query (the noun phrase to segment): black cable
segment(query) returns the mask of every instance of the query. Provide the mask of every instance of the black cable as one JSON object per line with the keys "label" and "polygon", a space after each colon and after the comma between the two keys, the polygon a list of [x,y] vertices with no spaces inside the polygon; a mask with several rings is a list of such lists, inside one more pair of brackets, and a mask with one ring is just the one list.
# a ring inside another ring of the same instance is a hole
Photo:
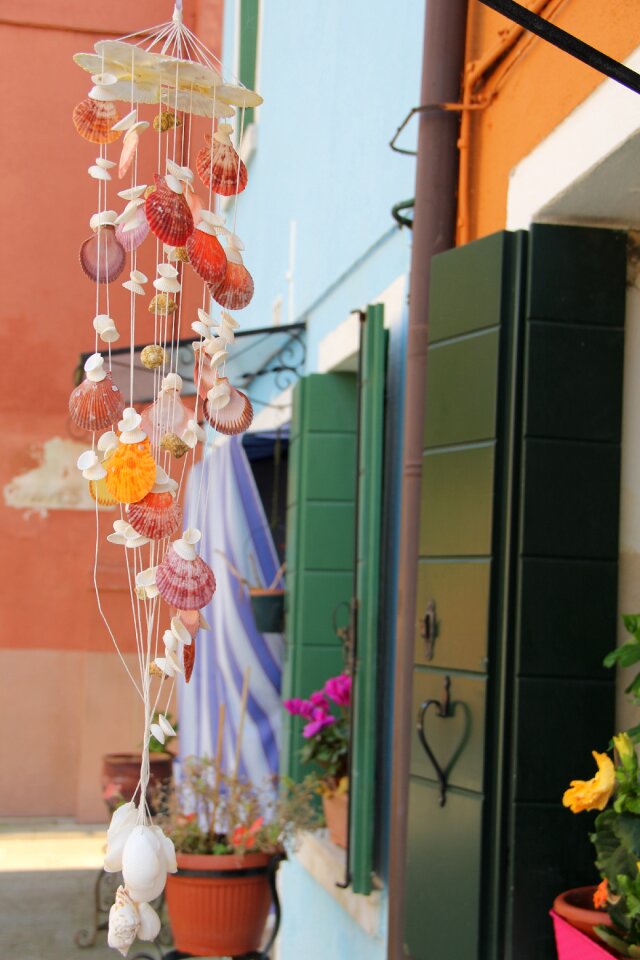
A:
{"label": "black cable", "polygon": [[635,92],[640,94],[640,75],[619,62],[522,6],[513,0],[479,0],[483,4],[499,13],[589,66]]}

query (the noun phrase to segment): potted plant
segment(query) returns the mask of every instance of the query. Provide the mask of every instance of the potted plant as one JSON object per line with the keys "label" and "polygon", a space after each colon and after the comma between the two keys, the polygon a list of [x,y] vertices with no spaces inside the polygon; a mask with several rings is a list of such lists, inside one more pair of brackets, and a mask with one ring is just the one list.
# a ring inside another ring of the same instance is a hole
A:
{"label": "potted plant", "polygon": [[[580,948],[584,960],[606,956],[640,958],[640,771],[635,744],[640,738],[640,726],[615,735],[606,753],[592,753],[599,769],[590,781],[573,780],[562,801],[574,813],[591,810],[599,811],[591,837],[596,853],[595,864],[602,878],[599,887],[569,891],[557,898],[552,911],[560,960],[576,956],[575,950]],[[628,667],[640,661],[640,614],[622,617],[630,638],[605,658],[605,666],[617,664]],[[625,689],[640,706],[640,672]]]}
{"label": "potted plant", "polygon": [[311,801],[316,788],[310,777],[303,784],[282,781],[258,786],[221,772],[218,760],[191,757],[183,763],[180,782],[172,785],[157,821],[172,840],[176,850],[178,871],[167,878],[166,901],[176,949],[190,956],[239,956],[259,950],[270,908],[276,867],[298,831],[315,829],[319,823]]}
{"label": "potted plant", "polygon": [[301,752],[304,763],[314,763],[322,772],[320,788],[324,813],[331,840],[338,846],[346,848],[348,831],[348,775],[349,714],[351,699],[351,677],[344,673],[328,679],[322,689],[311,694],[308,699],[295,698],[285,701],[283,705],[290,714],[302,717],[305,722],[302,732],[306,742]]}
{"label": "potted plant", "polygon": [[[102,797],[112,815],[116,808],[122,804],[131,800],[137,789],[140,777],[141,753],[113,753],[102,756]],[[158,736],[150,736],[150,778],[149,783],[152,806],[154,794],[171,780],[174,755],[168,748],[176,736],[177,724],[170,714],[163,716],[156,714],[154,718],[153,729]]]}
{"label": "potted plant", "polygon": [[275,585],[282,582],[282,578],[285,570],[285,563],[280,566],[268,587],[260,587],[257,566],[254,555],[249,553],[249,563],[253,571],[254,580],[249,580],[240,573],[222,550],[215,551],[222,556],[234,577],[238,580],[240,587],[247,590],[256,626],[261,633],[282,633],[284,629],[284,605],[285,589]]}

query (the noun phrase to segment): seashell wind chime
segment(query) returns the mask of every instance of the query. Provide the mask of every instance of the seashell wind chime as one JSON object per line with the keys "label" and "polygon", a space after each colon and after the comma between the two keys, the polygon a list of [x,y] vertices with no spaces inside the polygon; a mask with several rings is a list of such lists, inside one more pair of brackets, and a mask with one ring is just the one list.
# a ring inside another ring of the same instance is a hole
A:
{"label": "seashell wind chime", "polygon": [[[109,918],[109,944],[125,956],[136,937],[153,941],[161,923],[151,904],[163,891],[167,873],[177,870],[173,844],[152,821],[147,800],[150,736],[162,742],[174,733],[166,714],[174,682],[180,674],[188,681],[193,668],[198,630],[208,628],[201,613],[216,589],[214,573],[199,554],[200,530],[183,528],[179,492],[188,462],[218,434],[231,435],[246,431],[254,415],[249,399],[229,383],[224,367],[239,323],[230,312],[246,308],[253,295],[253,280],[242,259],[243,244],[235,232],[237,197],[247,186],[247,170],[231,140],[233,129],[226,121],[237,114],[240,150],[246,108],[260,105],[261,97],[236,82],[225,81],[220,63],[182,22],[182,2],[178,0],[171,21],[122,39],[97,41],[94,53],[77,53],[75,62],[92,75],[92,88],[72,112],[76,132],[99,151],[87,174],[97,182],[97,208],[89,220],[91,235],[80,245],[80,270],[95,284],[94,351],[85,364],[85,379],[71,393],[68,410],[75,425],[91,434],[77,463],[96,505],[95,585],[99,610],[143,706],[144,730],[140,782],[134,798],[115,811],[108,832],[105,870],[123,875]],[[120,508],[104,549],[124,548],[140,672],[138,678],[129,670],[100,603],[96,574],[99,549],[98,507]],[[110,286],[120,279],[129,296],[130,367],[128,404],[112,374],[111,346],[119,337],[117,318],[110,313]],[[183,381],[177,370],[180,328],[190,320],[193,331],[195,407],[182,400]],[[135,340],[147,340],[139,360],[153,375],[155,400],[140,412],[134,406]],[[139,248],[155,242],[157,267],[152,292],[136,261]],[[158,159],[152,184],[138,183],[138,156],[145,144]],[[196,318],[182,318],[184,284],[197,283],[203,292]],[[194,159],[199,185],[191,168],[193,117],[204,117],[211,127]],[[218,197],[232,197],[233,225],[229,230],[218,208]],[[121,204],[109,194],[114,188]],[[216,317],[212,301],[221,308]]]}

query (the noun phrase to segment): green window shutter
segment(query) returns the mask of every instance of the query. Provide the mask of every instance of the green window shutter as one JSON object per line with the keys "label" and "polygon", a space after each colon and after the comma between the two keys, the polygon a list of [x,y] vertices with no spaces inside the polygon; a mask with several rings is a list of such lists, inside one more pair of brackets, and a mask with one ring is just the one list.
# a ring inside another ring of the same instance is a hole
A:
{"label": "green window shutter", "polygon": [[[254,90],[256,81],[257,49],[259,25],[260,0],[240,0],[240,37],[238,79],[249,89]],[[245,109],[244,124],[245,130],[254,120],[254,108]]]}
{"label": "green window shutter", "polygon": [[366,321],[363,326],[360,366],[360,427],[358,469],[357,567],[356,576],[357,618],[357,666],[354,693],[354,708],[350,793],[350,861],[353,892],[367,894],[371,892],[374,825],[374,803],[375,793],[377,668],[379,637],[380,565],[384,422],[386,339],[383,305],[375,305],[368,308]]}
{"label": "green window shutter", "polygon": [[[334,630],[333,614],[340,604],[349,604],[353,593],[356,445],[356,377],[351,374],[314,374],[299,381],[294,390],[289,456],[287,527],[286,661],[283,683],[283,697],[306,697],[345,666],[342,645]],[[300,719],[284,714],[283,771],[297,780],[304,774],[299,754],[302,743]]]}

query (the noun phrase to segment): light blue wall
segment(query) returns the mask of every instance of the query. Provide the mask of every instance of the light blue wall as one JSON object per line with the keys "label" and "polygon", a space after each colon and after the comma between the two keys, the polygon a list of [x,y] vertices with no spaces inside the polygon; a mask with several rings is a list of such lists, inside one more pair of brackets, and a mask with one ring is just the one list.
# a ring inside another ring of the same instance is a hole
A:
{"label": "light blue wall", "polygon": [[[294,319],[307,322],[307,373],[317,369],[318,343],[354,309],[363,307],[409,269],[411,232],[398,229],[390,213],[392,205],[414,195],[415,160],[393,153],[387,145],[406,113],[419,102],[424,0],[264,0],[257,89],[266,101],[257,116],[257,148],[249,163],[249,182],[237,205],[237,231],[246,245],[245,263],[254,276],[256,292],[252,304],[237,317],[245,327],[271,325],[273,300],[283,297],[282,323],[288,322],[286,274],[289,266],[289,222],[295,219],[297,228],[294,279]],[[328,956],[339,960],[382,960],[386,956],[384,907],[379,935],[371,938],[294,858],[282,867],[283,918],[279,960],[319,960]],[[405,315],[391,331],[388,384],[396,428],[389,440],[388,453],[399,467]],[[233,70],[237,1],[225,0],[224,63]],[[393,508],[399,504],[396,471],[387,478],[389,524],[397,522]],[[415,126],[403,135],[402,145],[415,146]],[[268,384],[264,380],[254,392],[267,401]],[[390,701],[392,674],[387,664],[387,696]],[[395,580],[389,572],[390,595]],[[379,733],[386,741],[388,729]]]}

